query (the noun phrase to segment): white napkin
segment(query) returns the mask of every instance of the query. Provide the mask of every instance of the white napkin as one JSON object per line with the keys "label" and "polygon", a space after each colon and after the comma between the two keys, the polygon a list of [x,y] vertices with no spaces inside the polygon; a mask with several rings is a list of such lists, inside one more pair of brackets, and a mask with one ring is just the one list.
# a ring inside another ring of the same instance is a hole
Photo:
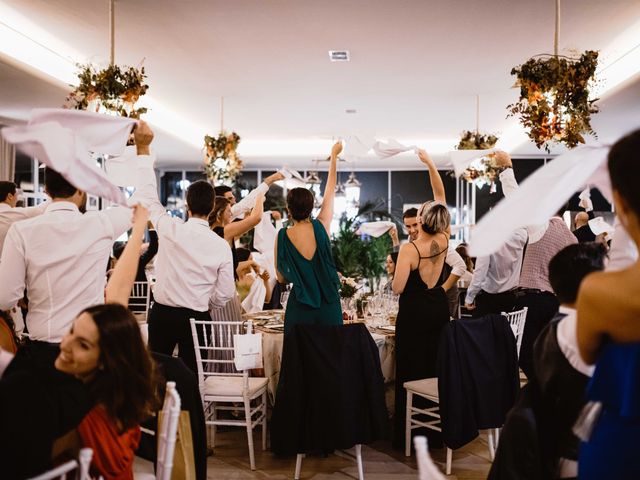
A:
{"label": "white napkin", "polygon": [[254,313],[263,310],[264,303],[266,296],[266,288],[262,279],[255,274],[248,274],[254,276],[254,280],[251,285],[250,290],[247,296],[243,301],[241,305],[245,312],[250,313]]}
{"label": "white napkin", "polygon": [[254,248],[259,252],[265,254],[270,254],[273,256],[277,232],[271,222],[271,210],[263,213],[260,223],[254,228]]}
{"label": "white napkin", "polygon": [[80,111],[61,109],[36,109],[32,111],[30,123],[25,126],[6,127],[1,131],[4,138],[11,143],[20,144],[20,149],[39,160],[58,172],[75,187],[86,192],[122,205],[127,205],[124,193],[108,179],[104,171],[98,168],[90,152],[117,155],[122,153],[135,120]]}
{"label": "white napkin", "polygon": [[345,138],[345,143],[342,155],[347,161],[352,161],[357,159],[366,157],[368,153],[371,149],[375,142],[374,142],[373,138],[364,137],[355,135],[351,135]]}
{"label": "white napkin", "polygon": [[396,225],[390,221],[375,221],[373,222],[366,222],[360,225],[360,226],[356,232],[356,234],[366,234],[376,238],[380,237]]}
{"label": "white napkin", "polygon": [[498,150],[494,148],[495,149],[477,150],[456,150],[448,152],[449,158],[454,170],[456,177],[459,177],[469,166],[473,162]]}
{"label": "white napkin", "polygon": [[288,167],[284,167],[278,172],[282,173],[285,178],[284,180],[276,182],[276,183],[289,189],[298,188],[307,188],[306,182],[305,182],[303,177],[295,170]]}
{"label": "white napkin", "polygon": [[611,198],[611,189],[606,164],[609,146],[590,145],[576,148],[558,157],[537,170],[523,182],[521,186],[508,197],[503,199],[487,214],[483,217],[472,232],[469,252],[473,256],[486,256],[494,252],[507,240],[515,229],[529,225],[542,225],[575,193],[589,183],[598,187],[605,197]]}
{"label": "white napkin", "polygon": [[388,158],[399,154],[404,152],[413,151],[417,153],[418,147],[414,145],[406,146],[400,143],[394,139],[388,139],[386,143],[381,141],[375,142],[372,148],[377,156],[381,158]]}
{"label": "white napkin", "polygon": [[591,230],[596,236],[606,232],[611,239],[614,231],[614,227],[606,222],[603,217],[597,217],[588,221],[588,224]]}
{"label": "white napkin", "polygon": [[579,202],[579,206],[583,208],[588,212],[593,210],[593,204],[591,199],[590,188],[591,187],[588,187],[582,191],[579,196],[580,201]]}

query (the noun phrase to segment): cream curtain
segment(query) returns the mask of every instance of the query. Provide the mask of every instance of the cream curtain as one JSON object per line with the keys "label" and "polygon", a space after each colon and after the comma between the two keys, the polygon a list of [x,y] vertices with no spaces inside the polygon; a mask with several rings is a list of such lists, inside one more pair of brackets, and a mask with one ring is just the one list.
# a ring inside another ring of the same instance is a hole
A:
{"label": "cream curtain", "polygon": [[8,143],[0,134],[0,181],[14,181],[15,171],[15,145]]}

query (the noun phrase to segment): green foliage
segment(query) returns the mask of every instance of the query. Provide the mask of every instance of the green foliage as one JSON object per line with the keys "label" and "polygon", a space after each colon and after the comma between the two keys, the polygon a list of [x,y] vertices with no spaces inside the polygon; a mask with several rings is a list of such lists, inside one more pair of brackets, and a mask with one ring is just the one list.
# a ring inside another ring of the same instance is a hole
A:
{"label": "green foliage", "polygon": [[243,164],[236,151],[240,140],[240,136],[234,132],[227,134],[221,131],[217,137],[205,135],[204,140],[204,145],[206,157],[205,159],[204,172],[211,183],[215,183],[231,185],[242,170]]}
{"label": "green foliage", "polygon": [[517,83],[520,87],[520,99],[515,103],[508,106],[510,116],[519,115],[521,124],[527,129],[528,135],[539,147],[543,146],[549,153],[549,142],[564,143],[567,147],[572,148],[585,141],[583,134],[595,134],[590,124],[591,114],[599,112],[594,103],[597,99],[589,100],[589,85],[594,77],[598,61],[598,51],[585,51],[578,60],[555,56],[544,58],[532,58],[522,65],[512,69],[511,74],[517,76]]}
{"label": "green foliage", "polygon": [[456,148],[460,150],[479,150],[490,149],[494,147],[498,140],[498,136],[491,134],[484,134],[474,131],[466,130],[462,132],[460,141]]}
{"label": "green foliage", "polygon": [[144,66],[139,69],[132,67],[121,67],[117,65],[109,65],[106,69],[98,70],[91,64],[82,65],[78,64],[79,71],[77,75],[79,83],[69,95],[67,101],[70,107],[79,110],[87,110],[89,102],[98,99],[107,110],[116,112],[122,116],[140,119],[140,115],[147,112],[146,108],[135,109],[133,106],[141,96],[145,95],[149,87],[144,83],[146,76]]}

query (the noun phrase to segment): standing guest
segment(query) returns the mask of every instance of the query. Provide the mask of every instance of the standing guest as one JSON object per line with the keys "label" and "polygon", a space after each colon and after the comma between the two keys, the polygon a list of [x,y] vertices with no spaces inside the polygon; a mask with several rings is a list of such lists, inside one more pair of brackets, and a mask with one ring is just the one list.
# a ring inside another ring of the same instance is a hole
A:
{"label": "standing guest", "polygon": [[463,242],[458,245],[455,250],[460,256],[464,262],[466,267],[466,270],[459,280],[463,282],[467,286],[471,280],[475,267],[474,260],[468,253],[468,245]]}
{"label": "standing guest", "polygon": [[126,307],[135,276],[137,260],[148,212],[139,206],[135,210],[132,237],[106,288],[106,303],[85,308],[73,320],[71,329],[64,335],[58,356],[53,364],[43,365],[32,357],[33,344],[21,348],[13,358],[5,352],[0,352],[0,356],[9,357],[0,381],[0,422],[3,434],[0,438],[0,460],[4,478],[24,478],[33,476],[50,467],[52,460],[76,457],[80,447],[90,447],[93,451],[91,474],[109,479],[133,480],[133,459],[140,437],[139,423],[149,417],[156,406],[156,386],[153,363],[142,340],[138,323]]}
{"label": "standing guest", "polygon": [[275,248],[276,268],[278,282],[293,284],[286,307],[285,318],[285,335],[297,324],[342,325],[342,312],[338,290],[340,283],[332,255],[329,237],[330,226],[334,211],[334,200],[337,177],[337,159],[342,149],[341,141],[333,145],[330,157],[330,166],[321,209],[316,219],[312,219],[311,215],[314,205],[314,196],[310,190],[302,188],[295,188],[289,191],[287,197],[287,209],[291,226],[278,232]]}
{"label": "standing guest", "polygon": [[580,243],[589,242],[593,242],[596,240],[596,236],[591,229],[588,222],[590,218],[589,213],[581,211],[575,215],[575,223],[576,229],[572,232],[576,237]]}
{"label": "standing guest", "polygon": [[[579,478],[587,480],[607,478],[624,479],[640,479],[640,457],[638,453],[640,436],[640,264],[637,262],[621,270],[595,273],[587,277],[580,289],[577,305],[577,338],[580,355],[585,362],[596,367],[587,391],[587,400],[601,403],[601,413],[594,421],[590,437],[581,446],[579,458]],[[640,149],[640,130],[636,130],[616,142],[610,150],[608,158],[608,168],[612,186],[614,203],[617,216],[636,246],[640,247],[640,200],[637,189],[637,180],[640,176],[638,153]]]}
{"label": "standing guest", "polygon": [[[139,188],[140,198],[149,204],[150,218],[159,236],[159,249],[155,263],[156,283],[154,289],[154,302],[148,317],[150,349],[155,352],[171,355],[177,344],[179,348],[179,356],[193,372],[198,372],[189,319],[209,320],[209,305],[221,307],[235,295],[232,254],[229,244],[209,229],[208,217],[214,205],[214,191],[212,186],[204,181],[196,181],[188,187],[186,199],[189,218],[187,222],[169,215],[159,201],[155,179],[152,168],[142,166],[141,171],[150,182]],[[153,138],[153,133],[145,122],[140,122],[134,134],[137,142]]]}
{"label": "standing guest", "polygon": [[512,311],[515,307],[517,301],[516,296],[516,291],[519,285],[524,249],[528,237],[526,229],[522,228],[515,231],[507,241],[495,252],[491,255],[477,258],[474,272],[465,297],[465,308],[473,312],[473,316],[481,316],[489,314],[498,314]]}
{"label": "standing guest", "polygon": [[393,280],[393,292],[400,294],[399,309],[396,324],[396,372],[395,376],[396,388],[394,424],[394,448],[404,448],[406,395],[402,386],[407,381],[437,376],[437,362],[439,338],[443,327],[449,320],[449,310],[446,292],[457,280],[457,276],[451,275],[445,281],[445,257],[449,247],[450,227],[450,215],[446,205],[444,185],[435,164],[424,150],[419,150],[419,158],[428,168],[435,200],[424,203],[418,212],[420,229],[416,239],[402,246],[400,250]]}
{"label": "standing guest", "polygon": [[226,185],[215,186],[215,193],[216,197],[220,196],[225,198],[230,202],[231,210],[231,221],[242,216],[253,209],[259,196],[263,196],[264,197],[272,184],[277,181],[282,180],[285,178],[282,172],[278,171],[264,179],[262,183],[239,202],[237,202],[234,194],[232,188]]}
{"label": "standing guest", "polygon": [[15,183],[6,181],[0,181],[0,254],[1,254],[6,236],[10,227],[14,222],[34,217],[43,213],[49,204],[44,202],[37,206],[33,207],[17,207],[18,198],[17,191],[17,187]]}
{"label": "standing guest", "polygon": [[[0,266],[0,309],[5,310],[14,306],[23,296],[25,288],[29,296],[29,309],[26,321],[30,341],[36,342],[42,354],[48,356],[52,362],[57,356],[60,342],[71,325],[72,320],[78,312],[89,306],[104,303],[105,270],[114,241],[129,228],[131,220],[131,209],[120,206],[101,211],[84,214],[86,199],[86,193],[76,188],[57,172],[47,167],[45,171],[45,191],[51,198],[42,215],[15,223],[10,228],[5,240]],[[149,145],[140,144],[138,148],[138,154]]]}
{"label": "standing guest", "polygon": [[[528,307],[527,317],[523,335],[520,353],[520,366],[528,378],[533,374],[532,363],[532,351],[535,340],[540,332],[558,312],[559,304],[557,299],[549,282],[548,266],[551,259],[561,250],[569,245],[577,243],[577,239],[568,228],[560,216],[563,212],[553,217],[543,227],[528,227],[528,241],[526,246],[520,274],[518,298],[516,308]],[[499,175],[505,196],[511,195],[518,187],[515,177],[510,156],[505,152],[500,151],[495,153],[496,164],[504,170]]]}

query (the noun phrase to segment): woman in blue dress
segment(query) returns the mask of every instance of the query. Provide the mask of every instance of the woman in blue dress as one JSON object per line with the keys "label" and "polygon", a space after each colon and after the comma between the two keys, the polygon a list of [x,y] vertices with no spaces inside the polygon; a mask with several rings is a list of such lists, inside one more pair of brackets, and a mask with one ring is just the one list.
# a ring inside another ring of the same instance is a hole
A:
{"label": "woman in blue dress", "polygon": [[[587,391],[589,401],[601,403],[601,411],[594,424],[589,438],[581,447],[579,459],[579,479],[640,479],[640,264],[636,258],[637,252],[629,252],[629,263],[622,270],[594,273],[585,279],[580,290],[577,307],[578,313],[577,336],[580,353],[586,363],[597,365]],[[640,245],[640,198],[636,184],[640,176],[640,163],[637,156],[640,151],[640,129],[618,141],[610,150],[608,164],[617,216],[638,249]],[[617,248],[615,244],[621,238],[615,237],[613,249]]]}
{"label": "woman in blue dress", "polygon": [[279,283],[292,283],[291,292],[286,306],[285,319],[285,334],[291,331],[295,324],[342,325],[342,313],[339,294],[339,280],[332,255],[329,234],[330,225],[333,217],[335,189],[337,178],[337,158],[342,149],[342,143],[338,142],[331,148],[330,167],[321,209],[316,219],[311,218],[314,202],[313,194],[306,188],[294,188],[287,194],[287,206],[289,221],[292,225],[279,231],[276,243],[276,270]]}

